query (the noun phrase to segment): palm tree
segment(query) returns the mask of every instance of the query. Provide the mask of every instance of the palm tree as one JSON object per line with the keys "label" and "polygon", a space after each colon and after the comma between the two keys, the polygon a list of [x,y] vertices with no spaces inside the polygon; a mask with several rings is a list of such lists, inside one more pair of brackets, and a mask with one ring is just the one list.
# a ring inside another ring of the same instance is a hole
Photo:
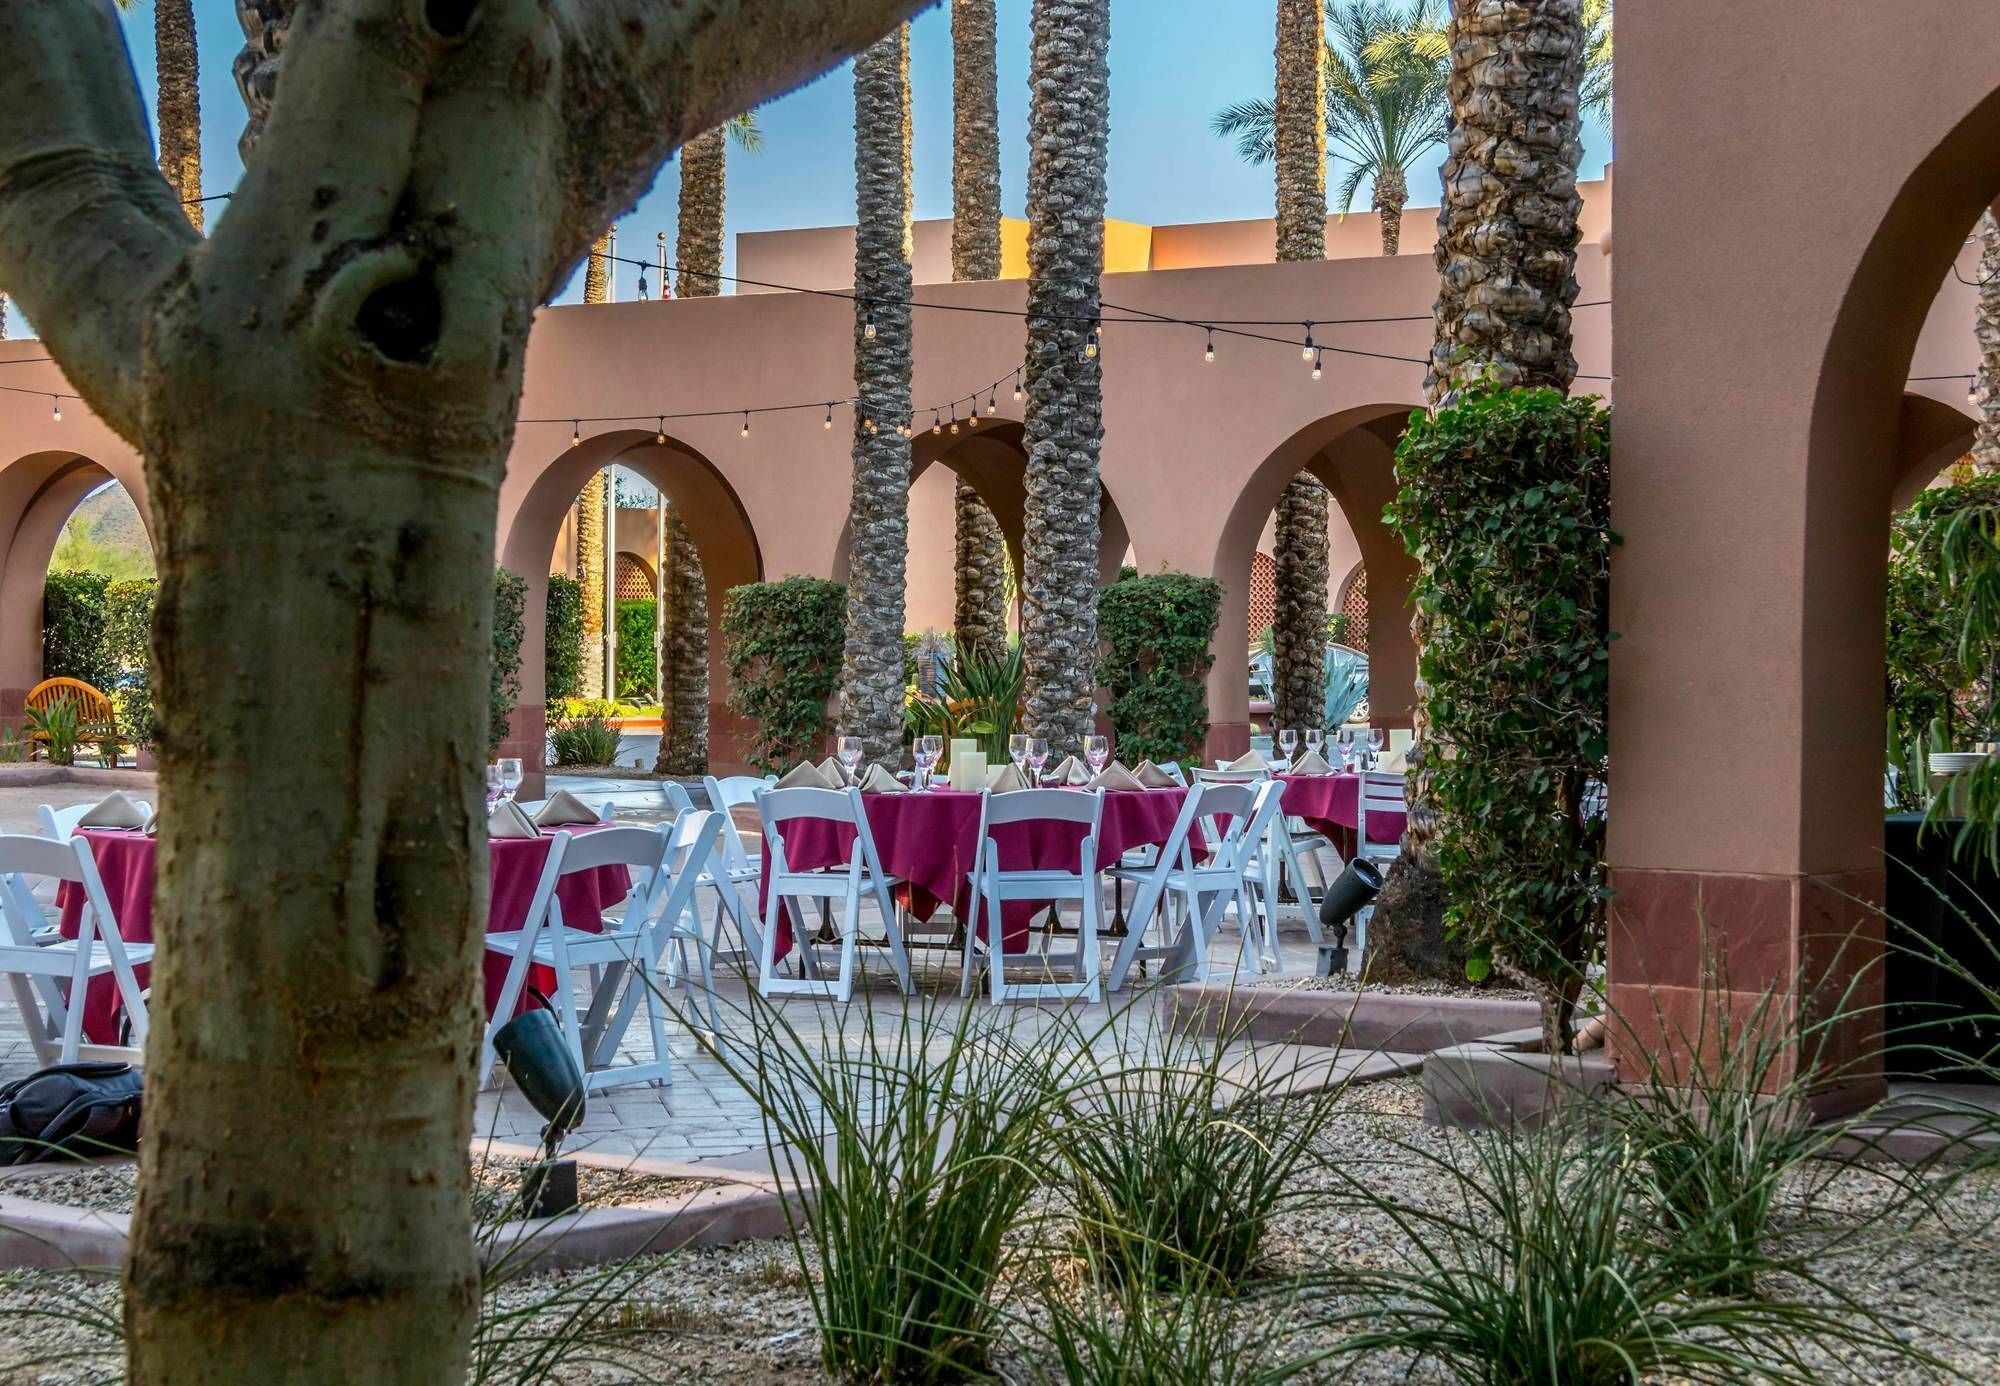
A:
{"label": "palm tree", "polygon": [[[615,536],[604,531],[608,470],[593,471],[579,495],[575,518],[577,574],[582,591],[582,638],[581,683],[586,696],[615,698],[615,671],[607,667],[603,645],[606,626],[605,575],[608,554],[615,544]],[[587,305],[609,302],[611,241],[616,228],[609,228],[594,244],[586,261],[583,299]]]}
{"label": "palm tree", "polygon": [[754,111],[746,112],[689,141],[679,152],[681,178],[676,255],[678,270],[674,293],[681,298],[721,294],[725,215],[727,144],[732,142],[749,153],[762,149],[762,134]]}
{"label": "palm tree", "polygon": [[8,301],[5,293],[0,293],[0,340],[5,340],[8,334],[7,321],[7,311]]}
{"label": "palm tree", "polygon": [[855,373],[858,402],[854,409],[852,496],[850,510],[850,571],[838,725],[842,735],[861,738],[865,759],[893,770],[900,761],[904,720],[903,641],[911,446],[899,425],[909,418],[911,382],[912,215],[909,32],[905,23],[857,56],[854,66],[856,152]]}
{"label": "palm tree", "polygon": [[[1399,251],[1401,214],[1408,198],[1407,169],[1445,138],[1447,63],[1434,39],[1442,35],[1436,0],[1415,0],[1407,5],[1381,0],[1327,0],[1323,16],[1332,37],[1317,46],[1322,56],[1324,131],[1318,148],[1343,162],[1345,172],[1336,200],[1344,214],[1364,181],[1372,183],[1372,207],[1380,214],[1383,254]],[[1236,139],[1239,154],[1255,164],[1278,159],[1278,105],[1286,99],[1286,85],[1281,77],[1278,102],[1259,100],[1239,103],[1220,112],[1211,124],[1216,135]],[[1297,0],[1280,0],[1280,70],[1290,55],[1295,63],[1305,47],[1303,13],[1292,18],[1296,37],[1286,49],[1284,21],[1288,10],[1309,8]],[[1296,94],[1308,90],[1307,79],[1295,74],[1289,88]],[[1301,121],[1294,97],[1293,121]]]}
{"label": "palm tree", "polygon": [[[199,231],[203,226],[198,76],[199,68],[192,0],[155,0],[156,121],[158,164],[162,174],[179,195],[191,224]],[[120,11],[131,11],[137,0],[114,0]]]}
{"label": "palm tree", "polygon": [[1021,584],[1026,733],[1046,739],[1057,754],[1074,753],[1090,730],[1098,648],[1096,613],[1099,573],[1102,410],[1101,364],[1093,327],[1100,314],[1108,113],[1110,0],[1035,0],[1032,13],[1028,174],[1029,262],[1027,355],[1025,360],[1026,546]]}
{"label": "palm tree", "polygon": [[[951,24],[954,66],[953,193],[952,269],[954,281],[997,279],[1001,270],[1000,200],[995,0],[953,0]],[[954,630],[957,649],[997,657],[1004,649],[1006,612],[1004,540],[997,522],[975,488],[958,478],[954,490],[956,552]]]}

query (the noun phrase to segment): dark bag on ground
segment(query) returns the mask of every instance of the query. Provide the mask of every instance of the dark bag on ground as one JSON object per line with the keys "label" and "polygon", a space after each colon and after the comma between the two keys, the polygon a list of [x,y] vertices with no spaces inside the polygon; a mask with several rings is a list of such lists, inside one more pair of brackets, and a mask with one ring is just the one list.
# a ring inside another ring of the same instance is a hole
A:
{"label": "dark bag on ground", "polygon": [[82,1062],[45,1068],[0,1088],[0,1166],[70,1158],[81,1159],[136,1152],[140,1133],[142,1074],[130,1064],[119,1062]]}

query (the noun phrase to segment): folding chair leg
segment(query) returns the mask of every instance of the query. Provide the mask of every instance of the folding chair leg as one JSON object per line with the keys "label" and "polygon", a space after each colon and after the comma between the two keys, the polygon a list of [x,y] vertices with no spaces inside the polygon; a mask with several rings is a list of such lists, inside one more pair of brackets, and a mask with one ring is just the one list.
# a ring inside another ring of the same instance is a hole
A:
{"label": "folding chair leg", "polygon": [[82,1018],[88,1002],[90,942],[91,931],[87,923],[79,932],[78,948],[67,1005],[67,1012],[60,1052],[60,1062],[66,1064],[77,1062],[78,1047],[82,1040]]}

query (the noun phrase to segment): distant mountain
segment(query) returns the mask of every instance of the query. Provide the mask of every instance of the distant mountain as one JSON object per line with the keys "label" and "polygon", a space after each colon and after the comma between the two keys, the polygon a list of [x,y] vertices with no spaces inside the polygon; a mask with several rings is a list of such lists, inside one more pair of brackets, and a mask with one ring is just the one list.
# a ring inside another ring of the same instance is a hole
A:
{"label": "distant mountain", "polygon": [[84,520],[91,538],[105,548],[118,551],[131,551],[150,555],[151,548],[142,519],[134,502],[122,486],[114,484],[104,488],[85,499],[74,512],[75,516]]}

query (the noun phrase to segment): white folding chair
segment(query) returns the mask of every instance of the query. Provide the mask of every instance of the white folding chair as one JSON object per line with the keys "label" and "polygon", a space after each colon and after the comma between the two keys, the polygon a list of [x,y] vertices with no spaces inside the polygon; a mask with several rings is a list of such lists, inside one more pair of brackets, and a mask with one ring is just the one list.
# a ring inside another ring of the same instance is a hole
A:
{"label": "white folding chair", "polygon": [[[1400,841],[1393,837],[1386,841],[1372,840],[1369,830],[1371,816],[1402,815],[1406,813],[1406,777],[1404,773],[1367,771],[1361,774],[1358,791],[1355,857],[1375,861],[1392,861],[1400,855]],[[1359,967],[1365,954],[1367,930],[1374,908],[1372,904],[1360,911],[1353,922],[1354,944],[1349,953],[1352,967]]]}
{"label": "white folding chair", "polygon": [[[1197,825],[1201,801],[1207,788],[1199,780],[1189,787],[1176,821],[1164,843],[1143,850],[1151,855],[1134,860],[1140,848],[1128,853],[1110,873],[1116,883],[1135,882],[1138,887],[1124,937],[1119,940],[1105,987],[1112,993],[1123,989],[1132,965],[1138,962],[1181,958],[1185,951],[1182,941],[1174,938],[1166,912],[1160,909],[1168,876],[1177,868],[1189,865],[1188,842]],[[1157,919],[1161,942],[1150,945],[1145,942],[1146,931]]]}
{"label": "white folding chair", "polygon": [[[689,809],[679,814],[668,828],[669,844],[665,865],[677,887],[669,890],[655,925],[666,953],[666,986],[691,985],[695,969],[689,966],[688,949],[692,947],[701,982],[711,1034],[721,1035],[713,972],[714,957],[722,948],[723,911],[715,913],[710,936],[704,941],[696,890],[715,884],[713,872],[720,854],[720,838],[734,830],[726,815],[706,810]],[[677,909],[678,882],[688,881],[686,904]]]}
{"label": "white folding chair", "polygon": [[[95,804],[80,804],[58,809],[43,803],[38,808],[42,836],[59,841],[66,840],[74,834],[81,820]],[[134,804],[140,813],[150,818],[153,811],[151,804],[142,800],[135,800]]]}
{"label": "white folding chair", "polygon": [[[656,964],[662,952],[654,915],[685,907],[697,884],[692,876],[674,880],[665,863],[669,839],[664,829],[633,826],[555,835],[522,929],[486,934],[486,949],[512,958],[482,1045],[480,1075],[485,1080],[492,1071],[494,1034],[513,1016],[531,964],[552,968],[557,978],[549,999],[564,1037],[585,1077],[586,1092],[640,1081],[665,1086],[671,1082],[670,1060],[659,1002]],[[623,909],[597,933],[566,923],[556,888],[561,877],[612,866],[647,873],[626,898]],[[644,1002],[654,1051],[651,1061],[611,1067],[633,1012]],[[579,968],[594,970],[589,1012],[579,1015],[575,990]],[[618,1001],[620,985],[641,988],[640,995]],[[670,895],[668,911],[660,910],[662,893]]]}
{"label": "white folding chair", "polygon": [[[1326,881],[1318,866],[1317,851],[1332,849],[1329,840],[1306,827],[1303,822],[1281,815],[1273,820],[1268,849],[1259,854],[1259,862],[1275,860],[1282,869],[1276,874],[1289,879],[1300,904],[1307,932],[1316,946],[1322,939],[1317,907],[1305,882],[1305,865],[1309,860],[1323,891]],[[1197,769],[1197,778],[1207,784],[1258,784],[1274,781],[1271,772],[1262,770]],[[1274,915],[1270,927],[1273,939],[1276,935],[1275,911],[1281,897],[1277,881],[1259,879],[1259,888]]]}
{"label": "white folding chair", "polygon": [[[908,959],[890,890],[900,881],[883,870],[858,789],[758,788],[755,801],[766,842],[766,903],[759,944],[759,992],[766,997],[793,995],[829,996],[844,1003],[851,998],[864,892],[877,901],[892,962],[902,993],[913,992]],[[845,865],[808,870],[789,867],[784,846],[784,824],[810,820],[846,825],[854,829],[854,842]],[[842,900],[839,930],[840,972],[834,984],[821,979],[799,899]],[[802,978],[787,978],[776,974],[775,943],[786,910],[790,909],[793,941],[800,954]]]}
{"label": "white folding chair", "polygon": [[671,813],[677,814],[694,809],[693,801],[685,786],[675,780],[667,779],[659,782],[661,795]]}
{"label": "white folding chair", "polygon": [[[961,996],[970,996],[976,956],[983,949],[995,1005],[1010,999],[1080,999],[1092,1003],[1100,998],[1101,879],[1096,854],[1104,803],[1104,792],[1050,788],[1018,790],[997,795],[983,791],[973,870],[968,873],[971,899],[964,931]],[[993,828],[1031,822],[1058,822],[1085,826],[1076,867],[1004,869]],[[1005,949],[1004,906],[1009,901],[1061,902],[1080,901],[1075,951],[1059,954],[1048,951],[1046,934],[1040,951],[1009,953]],[[1033,962],[1045,970],[1067,968],[1068,982],[1008,983],[1005,976],[1006,965]],[[978,938],[982,913],[986,921],[986,939]]]}
{"label": "white folding chair", "polygon": [[[531,818],[547,805],[548,799],[529,801],[517,801],[517,806]],[[614,821],[615,815],[615,808],[608,801],[596,807],[597,821],[607,823]]]}
{"label": "white folding chair", "polygon": [[[87,839],[73,837],[60,842],[37,836],[0,835],[0,919],[4,919],[4,936],[0,936],[0,968],[8,977],[39,1064],[69,1063],[84,1059],[138,1059],[147,1031],[146,1001],[132,968],[151,962],[155,950],[151,944],[126,944],[121,938]],[[83,1040],[82,1023],[90,980],[112,975],[131,1027],[132,1046],[91,1044]],[[84,893],[77,938],[40,941],[34,936],[45,922],[32,892],[32,878],[70,884]]]}
{"label": "white folding chair", "polygon": [[749,855],[732,813],[738,807],[756,808],[756,792],[777,785],[775,774],[760,778],[750,776],[704,777],[704,784],[710,810],[721,814],[724,826],[717,851],[702,884],[715,890],[720,910],[727,913],[743,944],[742,960],[748,962],[761,956],[761,935],[755,906],[762,877],[762,861]]}
{"label": "white folding chair", "polygon": [[1203,784],[1196,813],[1208,842],[1208,856],[1200,863],[1193,862],[1191,850],[1184,848],[1179,861],[1143,884],[1133,915],[1143,920],[1142,909],[1172,907],[1175,912],[1171,953],[1183,980],[1208,980],[1208,951],[1229,906],[1235,904],[1241,933],[1236,971],[1241,971],[1245,955],[1261,968],[1264,952],[1258,941],[1265,915],[1256,897],[1257,877],[1250,871],[1280,809],[1280,785],[1269,780],[1261,784],[1239,783]]}

